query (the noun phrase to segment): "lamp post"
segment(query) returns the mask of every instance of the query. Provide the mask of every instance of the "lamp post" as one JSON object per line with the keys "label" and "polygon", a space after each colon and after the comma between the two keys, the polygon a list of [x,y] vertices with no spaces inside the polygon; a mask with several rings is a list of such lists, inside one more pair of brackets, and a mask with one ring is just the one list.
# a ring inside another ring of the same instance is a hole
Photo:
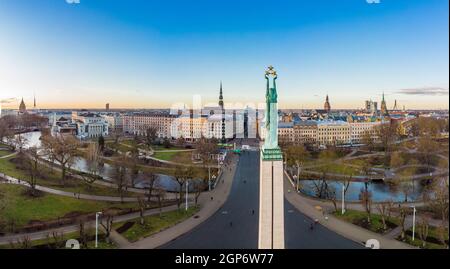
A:
{"label": "lamp post", "polygon": [[210,166],[208,166],[208,188],[210,192],[211,190],[211,179]]}
{"label": "lamp post", "polygon": [[412,233],[412,241],[416,240],[415,239],[415,225],[416,211],[416,207],[414,206],[412,206],[413,210],[413,225],[412,230],[413,228]]}
{"label": "lamp post", "polygon": [[95,248],[99,247],[98,246],[98,217],[103,213],[101,212],[96,212],[96,225],[95,240]]}
{"label": "lamp post", "polygon": [[187,179],[186,184],[186,198],[185,209],[187,212],[188,208],[188,188],[189,182]]}
{"label": "lamp post", "polygon": [[342,200],[341,198],[342,202],[342,207],[341,212],[343,216],[345,212],[345,187],[343,184],[342,189]]}

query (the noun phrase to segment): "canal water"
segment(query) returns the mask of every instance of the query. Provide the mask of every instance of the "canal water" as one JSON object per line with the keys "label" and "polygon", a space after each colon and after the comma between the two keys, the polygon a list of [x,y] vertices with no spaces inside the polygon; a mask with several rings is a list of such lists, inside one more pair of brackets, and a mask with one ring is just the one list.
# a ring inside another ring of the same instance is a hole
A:
{"label": "canal water", "polygon": [[[175,192],[179,190],[179,185],[176,181],[174,177],[168,175],[162,174],[157,174],[157,179],[154,184],[156,186],[160,186],[166,190],[166,191]],[[41,144],[40,140],[41,132],[28,132],[30,133],[20,134],[27,140],[23,148],[34,147],[32,146],[39,147]],[[86,159],[79,157],[75,161],[71,168],[78,171],[84,172],[88,172],[88,165]],[[107,181],[111,181],[112,168],[110,164],[105,163],[99,173],[102,178]],[[136,189],[137,188],[145,188],[149,186],[149,182],[147,180],[143,179],[141,174],[134,179]],[[194,190],[193,185],[188,186],[190,192]]]}
{"label": "canal water", "polygon": [[[408,202],[411,202],[421,200],[424,187],[421,184],[417,179],[416,181],[412,181],[406,196],[402,190],[402,185],[392,185],[382,182],[372,182],[368,183],[367,188],[372,194],[372,202],[381,202],[391,200],[395,202],[405,202],[405,196]],[[322,197],[320,195],[321,186],[324,187],[322,180],[300,180],[300,186],[301,192],[309,196],[318,198],[325,198],[325,192],[322,192]],[[352,202],[356,202],[360,201],[359,196],[362,189],[365,189],[366,186],[364,182],[357,182],[355,181],[350,183],[345,195],[345,201]],[[343,181],[331,180],[326,180],[326,184],[328,185],[328,190],[335,193],[337,200],[341,200],[342,196]]]}

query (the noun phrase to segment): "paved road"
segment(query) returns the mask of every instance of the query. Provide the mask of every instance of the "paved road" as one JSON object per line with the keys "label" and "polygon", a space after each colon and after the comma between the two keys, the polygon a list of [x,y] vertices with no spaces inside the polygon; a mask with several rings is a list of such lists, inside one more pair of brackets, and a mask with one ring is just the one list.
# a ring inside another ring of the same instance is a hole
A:
{"label": "paved road", "polygon": [[[258,219],[259,197],[259,152],[244,152],[240,158],[230,195],[227,201],[219,211],[192,231],[161,247],[163,248],[174,249],[204,249],[208,248],[219,249],[256,249],[258,240]],[[285,226],[286,248],[296,249],[297,248],[314,248],[318,249],[335,248],[361,248],[362,246],[335,233],[320,225],[316,225],[313,231],[310,230],[310,226],[311,220],[296,209],[285,200]],[[256,211],[252,215],[252,210]]]}

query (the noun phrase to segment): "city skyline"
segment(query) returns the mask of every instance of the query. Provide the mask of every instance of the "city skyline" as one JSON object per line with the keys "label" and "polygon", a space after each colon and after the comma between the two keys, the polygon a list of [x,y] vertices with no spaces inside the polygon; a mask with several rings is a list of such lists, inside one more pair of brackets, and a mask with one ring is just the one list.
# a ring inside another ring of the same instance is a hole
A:
{"label": "city skyline", "polygon": [[[247,2],[210,3],[203,1],[187,4],[177,0],[175,4],[137,1],[131,3],[117,2],[82,1],[78,4],[68,4],[62,1],[5,1],[0,4],[0,35],[9,37],[0,40],[0,96],[3,108],[18,108],[22,97],[30,108],[36,93],[38,108],[104,108],[106,103],[110,103],[112,108],[170,108],[175,101],[191,104],[193,95],[200,94],[204,103],[217,103],[219,84],[223,80],[224,103],[262,103],[264,98],[263,69],[272,64],[283,74],[279,81],[280,109],[303,109],[323,108],[325,96],[329,95],[332,109],[362,109],[365,100],[381,101],[381,94],[385,92],[388,109],[392,108],[396,99],[400,108],[415,109],[448,109],[448,1],[382,1],[378,4],[369,4],[364,0],[355,0],[337,3],[333,1],[283,1],[275,7]],[[162,11],[173,10],[169,15]]]}

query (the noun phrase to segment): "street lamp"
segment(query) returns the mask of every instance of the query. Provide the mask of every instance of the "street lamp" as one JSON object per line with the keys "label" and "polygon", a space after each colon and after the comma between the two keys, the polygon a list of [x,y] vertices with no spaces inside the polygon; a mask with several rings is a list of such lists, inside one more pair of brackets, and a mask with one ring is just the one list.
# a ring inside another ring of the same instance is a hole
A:
{"label": "street lamp", "polygon": [[185,209],[187,212],[188,208],[188,188],[189,182],[187,179],[186,184],[186,198]]}
{"label": "street lamp", "polygon": [[416,212],[416,208],[415,206],[411,206],[413,209],[413,224],[412,237],[412,241],[416,240],[415,239],[415,224]]}
{"label": "street lamp", "polygon": [[96,225],[95,240],[95,248],[99,247],[98,246],[98,217],[103,213],[101,212],[96,212]]}
{"label": "street lamp", "polygon": [[342,205],[341,212],[343,216],[345,212],[345,187],[343,184],[342,189],[342,197],[341,199],[342,201]]}
{"label": "street lamp", "polygon": [[208,181],[209,191],[211,191],[211,176],[210,167],[208,164]]}

